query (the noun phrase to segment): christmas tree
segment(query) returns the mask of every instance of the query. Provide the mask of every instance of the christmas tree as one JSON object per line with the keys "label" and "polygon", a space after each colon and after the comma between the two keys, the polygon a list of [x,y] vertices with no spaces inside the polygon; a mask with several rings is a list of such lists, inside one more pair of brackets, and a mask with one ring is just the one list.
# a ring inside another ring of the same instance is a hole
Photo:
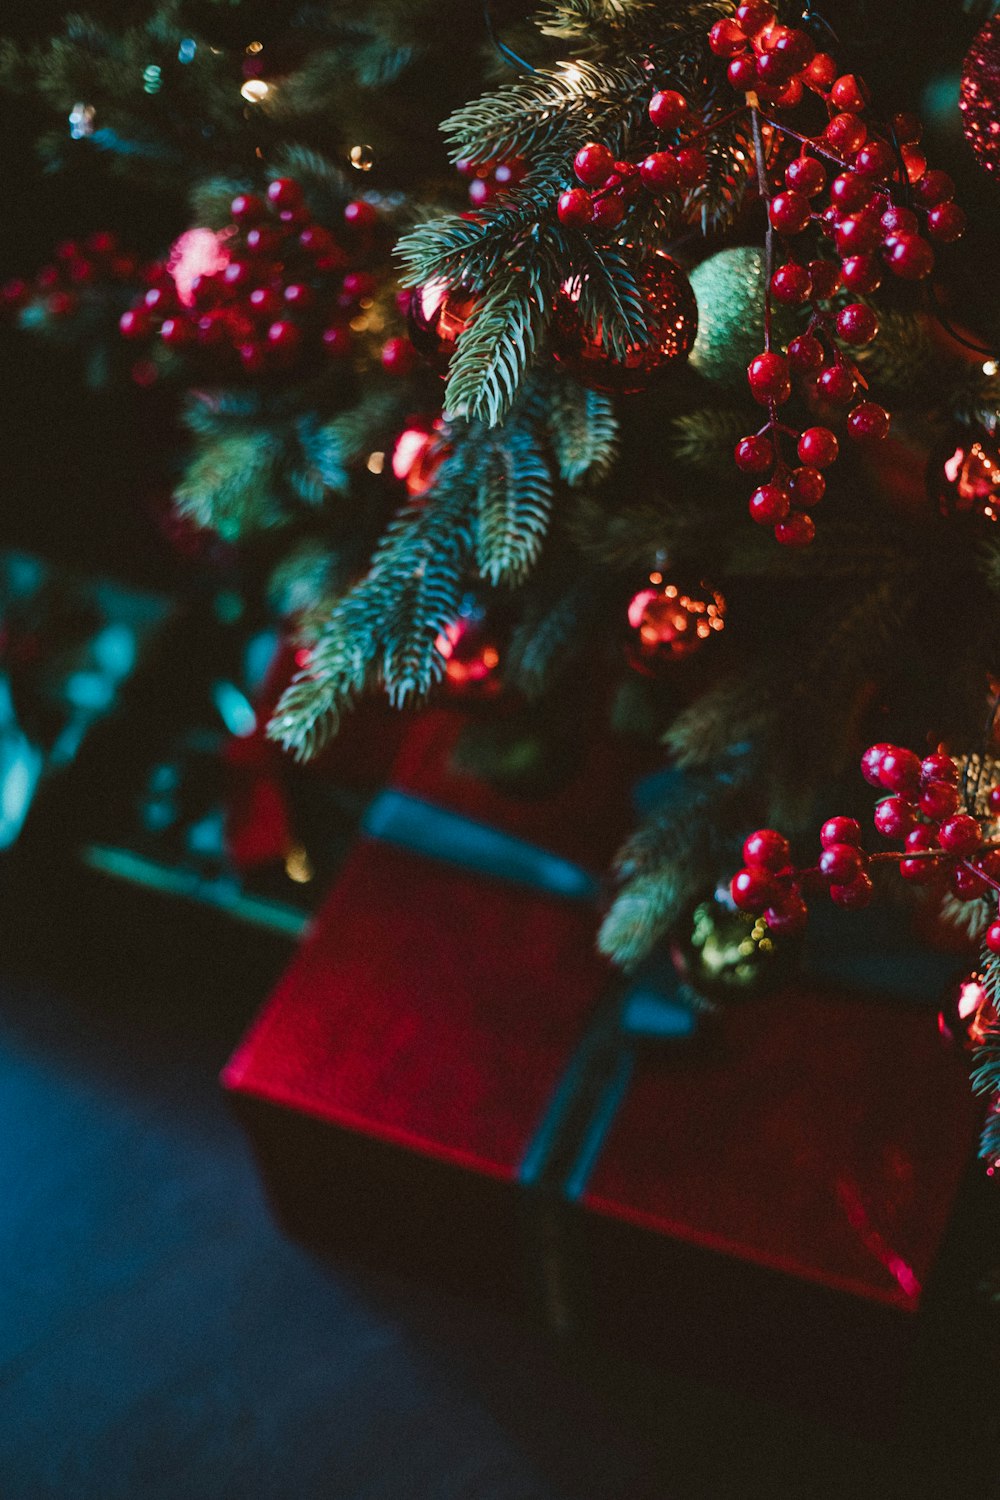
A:
{"label": "christmas tree", "polygon": [[[854,909],[909,888],[963,929],[982,960],[958,997],[952,1027],[976,1051],[975,1086],[1000,1098],[1000,764],[995,751],[1000,571],[1000,296],[984,276],[1000,236],[1000,26],[985,4],[823,5],[721,0],[544,0],[533,6],[374,0],[365,7],[171,2],[127,21],[112,6],[1,57],[6,86],[40,97],[55,122],[38,143],[49,165],[74,170],[82,155],[166,203],[174,245],[147,265],[107,234],[62,247],[54,264],[3,292],[25,326],[111,348],[101,371],[175,392],[189,433],[175,502],[185,516],[263,559],[302,640],[302,666],[273,716],[272,736],[298,757],[317,754],[361,695],[381,692],[402,709],[445,693],[507,705],[492,747],[476,732],[482,764],[507,771],[512,732],[542,778],[568,763],[600,715],[659,744],[673,773],[657,806],[623,849],[600,945],[619,965],[632,966],[691,922],[736,921],[744,970],[792,945],[814,900]],[[1000,1156],[1000,1114],[991,1114],[983,1152]]]}

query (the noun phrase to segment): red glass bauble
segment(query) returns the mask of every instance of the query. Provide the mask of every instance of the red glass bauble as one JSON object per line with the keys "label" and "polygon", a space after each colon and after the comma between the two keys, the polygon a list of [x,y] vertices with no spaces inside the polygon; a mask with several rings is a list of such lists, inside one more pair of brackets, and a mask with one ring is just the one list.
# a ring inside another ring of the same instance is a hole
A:
{"label": "red glass bauble", "polygon": [[1000,443],[986,432],[959,428],[931,458],[927,475],[928,490],[941,515],[949,519],[965,518],[990,523],[1000,519]]}
{"label": "red glass bauble", "polygon": [[469,324],[477,299],[477,295],[464,288],[449,288],[443,281],[433,280],[413,290],[410,299],[408,314],[410,339],[416,348],[442,373],[446,370],[459,338]]}
{"label": "red glass bauble", "polygon": [[686,358],[693,346],[698,329],[698,308],[694,292],[683,268],[665,252],[656,251],[637,278],[645,304],[652,337],[648,346],[630,346],[623,361],[616,360],[605,344],[601,328],[596,333],[584,324],[577,307],[580,295],[580,281],[570,281],[563,286],[557,305],[553,339],[553,357],[586,386],[608,393],[633,394],[644,390],[674,362]]}
{"label": "red glass bauble", "polygon": [[984,976],[974,971],[952,985],[944,995],[938,1017],[938,1028],[941,1035],[947,1040],[970,1052],[982,1045],[990,1032],[995,1031],[1000,1021],[996,1008],[989,995]]}
{"label": "red glass bauble", "polygon": [[628,655],[631,666],[646,675],[654,675],[665,665],[691,656],[716,634],[724,630],[726,603],[721,594],[701,583],[690,586],[665,578],[661,570],[652,571],[646,585],[635,593],[628,607]]}
{"label": "red glass bauble", "polygon": [[410,501],[417,501],[423,498],[432,488],[442,464],[452,449],[442,438],[443,423],[438,419],[429,428],[411,424],[401,432],[395,443],[392,454],[391,465],[394,476],[405,484]]}
{"label": "red glass bauble", "polygon": [[442,686],[446,696],[457,699],[479,701],[497,696],[503,689],[500,675],[501,655],[496,637],[483,607],[471,597],[462,602],[457,618],[439,634],[434,647],[445,662]]}
{"label": "red glass bauble", "polygon": [[959,102],[965,135],[980,166],[989,174],[1000,175],[1000,130],[996,127],[1000,114],[1000,15],[986,23],[978,33],[963,63]]}

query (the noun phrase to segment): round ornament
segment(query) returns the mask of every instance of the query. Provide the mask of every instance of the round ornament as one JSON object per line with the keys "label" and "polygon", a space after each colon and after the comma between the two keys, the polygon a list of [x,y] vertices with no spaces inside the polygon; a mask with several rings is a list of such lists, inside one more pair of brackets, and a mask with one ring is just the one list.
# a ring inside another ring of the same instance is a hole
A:
{"label": "round ornament", "polygon": [[442,464],[452,450],[443,438],[444,424],[438,419],[428,428],[412,422],[401,432],[394,445],[391,460],[393,476],[405,484],[409,500],[414,501],[422,499],[433,486]]}
{"label": "round ornament", "polygon": [[638,283],[646,308],[652,338],[648,346],[630,345],[623,360],[617,360],[606,346],[601,328],[596,333],[585,325],[577,309],[581,283],[573,281],[564,284],[557,306],[552,350],[555,360],[587,386],[606,393],[635,394],[643,391],[673,363],[687,357],[695,341],[698,325],[698,306],[689,280],[683,268],[665,252],[656,251],[639,275]]}
{"label": "round ornament", "polygon": [[941,515],[948,519],[968,519],[995,523],[1000,517],[1000,443],[986,432],[959,427],[930,459],[927,472],[928,490]]}
{"label": "round ornament", "polygon": [[670,952],[679,976],[698,994],[709,1000],[721,1000],[758,997],[767,993],[787,979],[794,966],[798,944],[794,938],[777,939],[770,933],[763,917],[737,910],[727,888],[723,886],[712,895],[697,903],[679,923],[670,940]]}
{"label": "round ornament", "polygon": [[648,676],[656,675],[666,664],[685,659],[698,651],[725,626],[726,604],[721,594],[702,583],[688,585],[666,578],[661,570],[654,570],[645,585],[635,593],[628,606],[627,617],[629,630],[627,647],[629,660],[634,669]]}
{"label": "round ornament", "polygon": [[964,60],[961,77],[959,105],[962,115],[964,133],[980,166],[991,175],[1000,175],[1000,131],[997,127],[1000,108],[1000,16],[996,16],[985,24],[977,34]]}
{"label": "round ornament", "polygon": [[500,671],[501,655],[497,639],[483,606],[469,595],[461,604],[457,617],[435,639],[435,648],[445,663],[442,686],[446,695],[454,699],[481,701],[496,697],[502,690]]}
{"label": "round ornament", "polygon": [[[699,309],[698,332],[691,351],[691,363],[706,379],[741,390],[745,389],[748,366],[764,347],[763,311],[765,288],[764,256],[761,250],[751,245],[722,250],[700,264],[692,272],[691,283]],[[773,340],[775,347],[784,347],[799,330],[795,309],[777,303],[773,311]]]}
{"label": "round ornament", "polygon": [[451,288],[439,280],[433,280],[414,290],[410,299],[408,315],[410,339],[419,352],[425,356],[437,370],[444,374],[459,339],[469,324],[477,299],[476,294],[462,287]]}
{"label": "round ornament", "polygon": [[1000,1018],[988,992],[983,975],[973,971],[948,988],[943,998],[938,1016],[938,1030],[945,1039],[970,1052],[983,1044],[988,1034],[996,1029]]}

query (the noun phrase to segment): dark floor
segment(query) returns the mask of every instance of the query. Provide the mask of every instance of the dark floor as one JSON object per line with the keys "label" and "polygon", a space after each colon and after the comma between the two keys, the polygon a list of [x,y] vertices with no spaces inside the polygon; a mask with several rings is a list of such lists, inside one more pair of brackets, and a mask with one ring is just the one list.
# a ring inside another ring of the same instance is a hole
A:
{"label": "dark floor", "polygon": [[221,942],[216,921],[188,909],[122,901],[114,888],[63,881],[26,889],[4,900],[9,919],[0,995],[0,1495],[6,1500],[313,1500],[661,1500],[884,1495],[886,1475],[867,1449],[711,1392],[562,1354],[528,1332],[425,1291],[359,1282],[348,1270],[325,1269],[283,1238],[269,1219],[248,1154],[217,1089],[216,1072],[284,960],[285,951],[235,933]]}

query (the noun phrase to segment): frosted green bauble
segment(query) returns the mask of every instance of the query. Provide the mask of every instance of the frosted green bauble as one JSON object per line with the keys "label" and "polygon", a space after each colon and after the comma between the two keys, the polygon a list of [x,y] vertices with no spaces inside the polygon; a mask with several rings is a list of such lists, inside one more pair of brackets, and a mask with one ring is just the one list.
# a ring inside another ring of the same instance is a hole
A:
{"label": "frosted green bauble", "polygon": [[[764,267],[762,251],[751,245],[722,250],[701,264],[691,273],[690,282],[698,303],[698,332],[689,361],[705,378],[717,383],[734,387],[745,386],[747,365],[763,348]],[[783,345],[795,335],[800,321],[792,311],[775,305],[773,330],[775,342]]]}

